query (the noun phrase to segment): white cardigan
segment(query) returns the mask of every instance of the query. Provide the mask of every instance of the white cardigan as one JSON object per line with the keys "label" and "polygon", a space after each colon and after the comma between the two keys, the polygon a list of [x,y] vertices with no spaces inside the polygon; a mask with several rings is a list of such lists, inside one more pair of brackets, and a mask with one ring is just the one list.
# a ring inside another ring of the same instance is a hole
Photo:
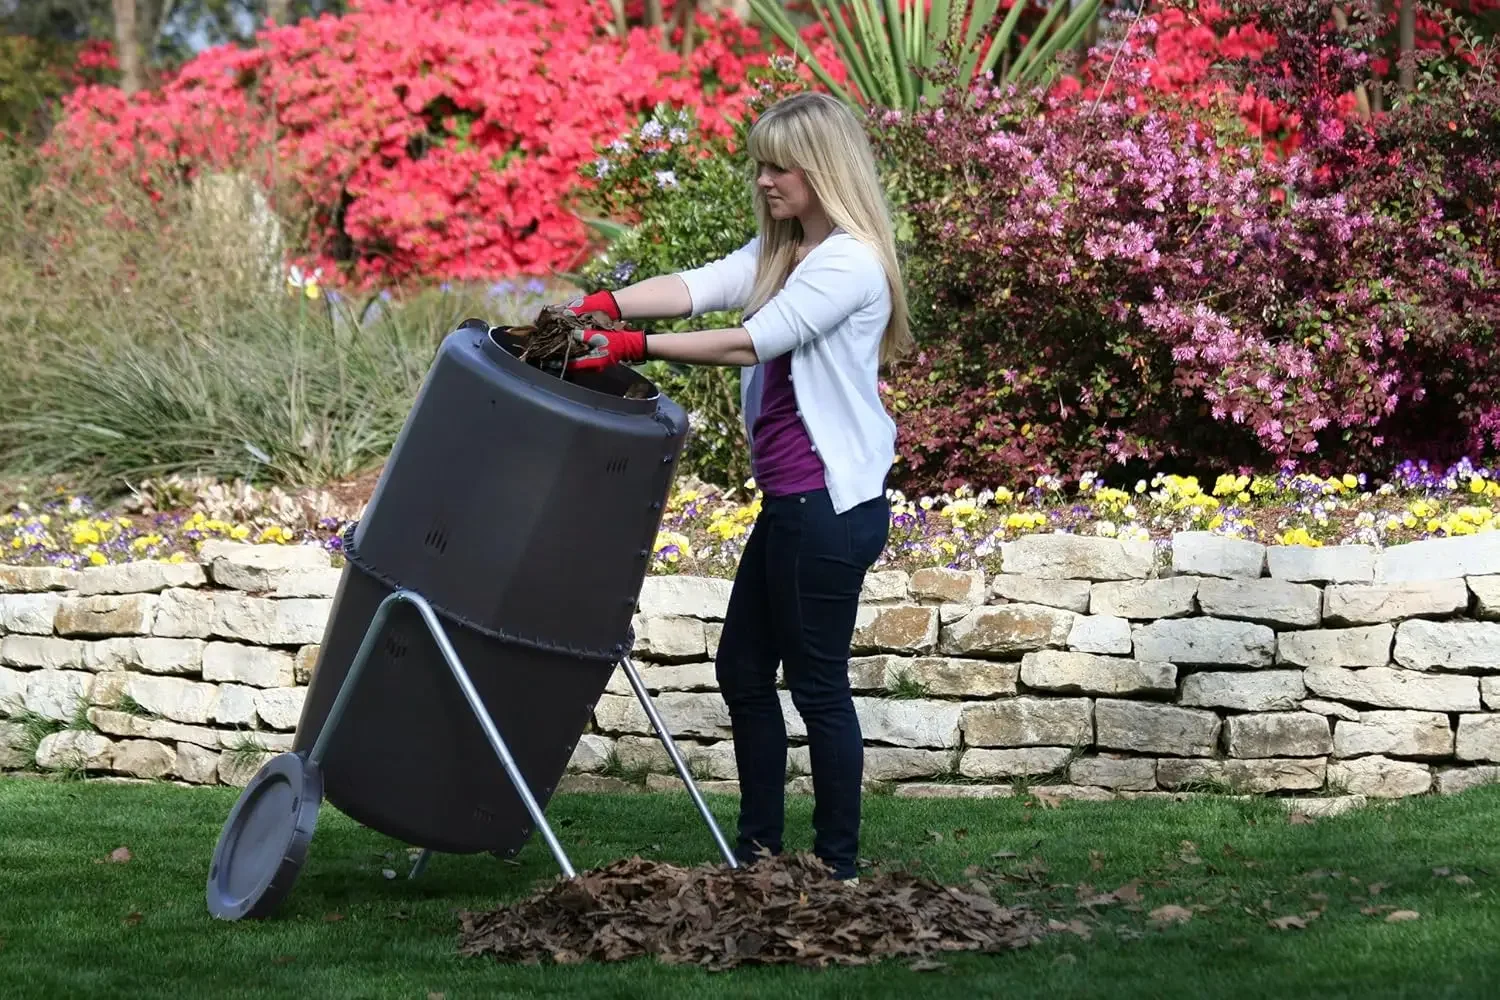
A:
{"label": "white cardigan", "polygon": [[[870,247],[841,230],[835,230],[794,269],[782,290],[744,322],[760,364],[742,369],[741,400],[748,439],[759,409],[765,363],[789,351],[798,412],[824,466],[827,485],[836,514],[883,494],[886,476],[895,458],[896,427],[878,395],[880,345],[891,310],[890,291],[879,258]],[[742,310],[754,283],[758,236],[732,254],[698,268],[678,273],[690,291],[691,317],[722,310]]]}

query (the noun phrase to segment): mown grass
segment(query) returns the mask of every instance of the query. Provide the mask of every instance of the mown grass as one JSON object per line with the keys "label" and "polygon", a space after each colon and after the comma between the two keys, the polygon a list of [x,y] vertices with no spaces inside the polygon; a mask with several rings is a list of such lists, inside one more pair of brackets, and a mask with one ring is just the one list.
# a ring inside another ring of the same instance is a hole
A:
{"label": "mown grass", "polygon": [[[487,857],[437,857],[421,880],[386,879],[383,869],[406,874],[406,847],[324,808],[306,868],[280,912],[266,922],[216,923],[203,905],[207,863],[236,791],[13,779],[0,781],[0,996],[14,999],[81,996],[180,997],[496,997],[798,997],[1217,998],[1492,998],[1500,987],[1500,870],[1500,788],[1407,801],[1298,825],[1275,803],[1214,798],[1185,802],[1066,803],[1057,809],[1035,808],[1028,798],[992,801],[866,800],[865,853],[878,865],[906,865],[955,883],[974,865],[1001,900],[1051,904],[1064,922],[1081,916],[1075,899],[1138,879],[1140,905],[1110,907],[1087,921],[1088,938],[1066,931],[1028,950],[991,956],[955,955],[937,972],[914,972],[899,962],[853,969],[745,968],[717,974],[641,961],[612,965],[520,967],[457,957],[457,910],[497,906],[556,874],[545,847],[533,841],[512,865]],[[636,853],[684,863],[712,860],[713,846],[685,796],[559,796],[548,812],[581,870]],[[811,801],[790,800],[790,849],[806,849]],[[726,830],[732,828],[735,800],[714,796],[709,801]],[[1303,929],[1277,929],[1268,921],[1319,912]],[[1185,922],[1150,918],[1170,904],[1192,914]],[[133,856],[123,865],[102,860],[123,845]],[[1390,922],[1393,910],[1414,911],[1416,919]]]}

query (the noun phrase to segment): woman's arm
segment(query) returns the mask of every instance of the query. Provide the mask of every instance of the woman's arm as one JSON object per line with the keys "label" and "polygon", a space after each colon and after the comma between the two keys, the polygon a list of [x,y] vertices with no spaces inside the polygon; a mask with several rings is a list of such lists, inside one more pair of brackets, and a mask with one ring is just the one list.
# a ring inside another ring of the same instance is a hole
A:
{"label": "woman's arm", "polygon": [[749,332],[743,327],[665,334],[650,334],[645,337],[645,352],[648,359],[691,364],[733,366],[752,366],[759,363]]}
{"label": "woman's arm", "polygon": [[692,311],[692,302],[687,285],[682,278],[675,274],[653,276],[612,293],[622,319],[650,319],[681,318],[689,316]]}

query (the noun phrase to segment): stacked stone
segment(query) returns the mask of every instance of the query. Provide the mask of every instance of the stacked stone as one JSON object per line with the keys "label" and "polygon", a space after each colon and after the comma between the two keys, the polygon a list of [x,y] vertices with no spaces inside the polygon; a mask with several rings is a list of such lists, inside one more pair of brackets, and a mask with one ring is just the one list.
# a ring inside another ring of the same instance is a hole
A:
{"label": "stacked stone", "polygon": [[[1166,566],[1151,543],[1057,534],[1028,536],[1003,545],[1001,574],[941,569],[873,574],[867,585],[854,639],[851,680],[866,742],[866,781],[895,784],[895,795],[1008,795],[1018,780],[1050,782],[1057,797],[1168,795],[1186,790],[1400,797],[1500,780],[1500,536],[1476,536],[1418,542],[1378,552],[1366,546],[1281,547],[1189,531],[1173,537]],[[712,663],[730,588],[727,581],[664,577],[648,579],[635,628],[643,678],[696,773],[716,783],[736,777],[729,719],[717,692]],[[649,770],[648,783],[671,788],[669,761],[619,673],[596,710],[596,733],[586,736],[573,763],[582,772]],[[787,691],[780,691],[791,739],[804,740],[807,731]],[[808,769],[805,746],[795,747],[788,764],[793,776]]]}
{"label": "stacked stone", "polygon": [[[872,574],[861,599],[850,674],[866,744],[866,780],[900,795],[1008,796],[1023,781],[1060,798],[1167,796],[1202,790],[1292,796],[1392,798],[1500,781],[1500,533],[1424,541],[1378,551],[1367,547],[1283,548],[1191,531],[1162,544],[1059,534],[1027,536],[1003,545],[999,575],[937,568]],[[71,726],[36,747],[35,764],[129,775],[242,785],[266,752],[289,747],[338,577],[320,549],[213,544],[200,565],[139,564],[84,570],[0,569],[0,715],[25,712]],[[725,579],[652,576],[642,590],[634,651],[645,683],[696,774],[710,788],[732,791],[737,778],[730,725],[712,666],[732,585]],[[571,762],[572,788],[619,787],[621,775],[643,775],[647,787],[677,787],[667,756],[621,672],[615,673]],[[805,726],[784,684],[780,694],[792,741],[788,778],[794,791],[810,788]],[[17,749],[23,726],[0,719],[0,766],[31,766]]]}
{"label": "stacked stone", "polygon": [[[65,727],[44,737],[34,749],[35,765],[45,769],[70,769],[141,778],[244,785],[269,752],[289,749],[339,576],[326,551],[314,546],[267,546],[216,542],[206,544],[199,563],[138,562],[73,570],[0,566],[0,715],[39,717]],[[34,763],[20,758],[21,724],[0,721],[0,767]]]}

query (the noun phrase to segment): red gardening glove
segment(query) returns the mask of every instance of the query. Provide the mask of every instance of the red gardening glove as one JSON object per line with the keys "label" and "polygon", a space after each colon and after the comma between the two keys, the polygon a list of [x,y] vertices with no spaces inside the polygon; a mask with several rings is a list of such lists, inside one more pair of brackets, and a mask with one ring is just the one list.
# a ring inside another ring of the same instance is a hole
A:
{"label": "red gardening glove", "polygon": [[596,312],[602,313],[611,320],[617,322],[622,319],[618,304],[611,291],[605,290],[599,290],[568,303],[566,307],[576,315],[581,316]]}
{"label": "red gardening glove", "polygon": [[587,329],[574,332],[574,342],[581,352],[579,356],[570,356],[567,365],[568,372],[599,370],[614,364],[639,362],[645,359],[645,335],[644,331]]}

